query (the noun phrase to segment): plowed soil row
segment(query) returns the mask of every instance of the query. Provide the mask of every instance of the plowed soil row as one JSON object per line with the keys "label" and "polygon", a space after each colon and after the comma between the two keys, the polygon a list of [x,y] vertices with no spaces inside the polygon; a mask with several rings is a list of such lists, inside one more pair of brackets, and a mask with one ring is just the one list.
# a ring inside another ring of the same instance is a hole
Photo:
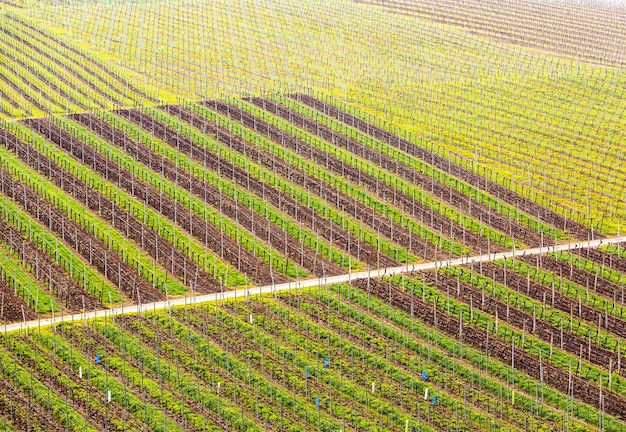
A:
{"label": "plowed soil row", "polygon": [[[12,251],[20,256],[23,261],[28,263],[35,278],[47,284],[48,290],[71,311],[80,311],[83,307],[83,300],[80,296],[84,296],[84,307],[88,310],[98,309],[102,308],[102,304],[85,291],[78,281],[70,277],[68,273],[53,260],[51,256],[39,249],[35,243],[23,237],[21,232],[0,218],[0,240],[9,246]],[[16,311],[8,311],[4,313],[15,314],[13,321],[22,319],[19,306]]]}
{"label": "plowed soil row", "polygon": [[[621,257],[614,253],[608,253],[596,248],[585,248],[577,251],[577,255],[595,262],[601,265],[617,271],[626,274],[626,258]],[[615,246],[624,247],[624,243]]]}
{"label": "plowed soil row", "polygon": [[[346,229],[335,223],[316,214],[314,210],[300,203],[291,196],[267,183],[252,177],[246,172],[230,163],[218,160],[211,154],[207,154],[192,142],[186,142],[182,136],[180,142],[180,150],[193,155],[197,160],[201,161],[215,171],[221,172],[224,177],[231,176],[239,181],[240,186],[249,188],[282,211],[313,231],[332,244],[344,246],[346,252],[357,259],[372,264],[377,264],[377,251],[369,244],[364,242],[356,237]],[[169,113],[191,124],[217,140],[253,160],[260,162],[263,166],[284,172],[284,166],[275,160],[273,155],[260,150],[257,146],[250,143],[229,131],[178,106],[168,106],[163,108]],[[311,187],[311,180],[300,175],[299,171],[293,169],[287,172],[287,178],[291,181],[301,180],[300,187]],[[397,262],[389,257],[380,256],[381,265],[393,265]],[[150,125],[151,117],[142,119]]]}
{"label": "plowed soil row", "polygon": [[[265,166],[280,173],[283,177],[321,197],[332,205],[345,211],[353,217],[394,242],[425,259],[437,255],[437,246],[417,236],[385,216],[360,204],[353,198],[343,193],[336,188],[291,166],[275,155],[259,150],[257,145],[249,145],[248,154],[255,152],[264,156],[258,159],[264,161]],[[218,101],[213,101],[202,104],[206,107],[234,120],[281,145],[307,158],[312,158],[329,170],[348,178],[360,184],[362,178],[369,189],[385,190],[389,196],[393,196],[396,191],[356,169],[346,165],[332,156],[290,136],[284,132],[236,108]],[[441,217],[430,208],[421,214],[419,210],[420,206],[414,199],[404,207],[407,214],[411,210],[423,224],[425,219],[430,219],[431,224],[440,223],[438,227],[441,232],[457,232],[451,220]],[[211,123],[195,116],[194,121],[198,128],[203,128],[202,123]],[[458,230],[459,235],[464,234]]]}
{"label": "plowed soil row", "polygon": [[498,283],[505,285],[534,299],[550,305],[556,309],[571,315],[573,318],[584,321],[592,325],[600,325],[609,332],[617,336],[624,338],[626,337],[626,321],[622,319],[606,313],[591,306],[584,304],[579,300],[560,293],[558,290],[532,280],[523,275],[514,272],[509,269],[505,272],[504,267],[491,263],[482,263],[482,273],[484,276],[492,279]]}
{"label": "plowed soil row", "polygon": [[[159,261],[185,284],[196,288],[201,292],[215,292],[219,290],[219,283],[198,266],[195,262],[175,248],[172,244],[161,237],[155,231],[121,208],[98,192],[89,187],[83,182],[72,174],[66,172],[52,160],[42,155],[36,150],[15,139],[8,144],[9,148],[18,154],[22,160],[48,178],[53,182],[90,209],[100,214],[104,220],[108,221],[118,230],[136,242],[155,259]],[[162,298],[162,293],[155,289],[156,299]]]}
{"label": "plowed soil row", "polygon": [[111,183],[117,184],[164,216],[178,224],[186,231],[204,243],[205,247],[213,250],[243,272],[251,276],[264,276],[254,280],[264,284],[271,283],[269,266],[264,262],[250,253],[244,248],[240,248],[236,242],[205,220],[183,208],[172,199],[162,193],[157,189],[140,180],[127,170],[108,159],[55,124],[45,120],[30,120],[26,122],[34,130],[72,155],[83,163],[99,173]]}
{"label": "plowed soil row", "polygon": [[[15,180],[6,170],[0,170],[0,191],[10,197],[23,206],[32,216],[53,231],[102,274],[115,286],[126,293],[130,298],[135,299],[138,291],[142,299],[151,299],[155,288],[149,282],[142,278],[138,272],[123,260],[118,253],[110,249],[93,234],[69,218],[60,210],[42,198],[35,192],[24,184]],[[96,299],[101,303],[107,299]]]}
{"label": "plowed soil row", "polygon": [[[524,372],[537,380],[541,380],[542,376],[544,382],[556,388],[565,394],[572,394],[580,400],[593,406],[599,407],[600,394],[603,398],[605,412],[611,415],[622,416],[626,413],[626,398],[622,396],[600,388],[588,380],[574,375],[568,376],[567,372],[535,357],[521,349],[509,343],[493,337],[486,330],[472,325],[465,321],[461,327],[459,319],[449,316],[443,310],[438,309],[416,297],[412,297],[405,291],[393,285],[375,280],[369,280],[369,289],[372,294],[394,307],[406,312],[410,312],[413,303],[413,313],[423,322],[440,330],[455,338],[462,332],[462,342],[482,352],[486,352],[491,356],[508,365],[513,364],[516,369]],[[360,288],[367,287],[368,280],[355,280],[354,285]]]}
{"label": "plowed soil row", "polygon": [[341,134],[284,106],[262,98],[250,98],[249,101],[260,107],[321,138],[372,162],[402,178],[409,179],[415,184],[419,184],[432,195],[447,203],[453,208],[470,216],[501,232],[509,235],[529,245],[540,244],[542,237],[539,233],[523,225],[512,219],[492,210],[487,206],[470,198],[466,195],[437,181],[433,177],[423,174],[412,168],[394,159]]}
{"label": "plowed soil row", "polygon": [[[538,215],[544,223],[572,233],[575,237],[583,239],[591,238],[592,234],[591,230],[583,225],[566,218],[511,190],[470,170],[452,162],[445,158],[385,130],[315,98],[302,94],[291,95],[294,100],[302,103],[361,131],[387,144],[421,159],[435,167],[451,175],[459,178],[478,189],[483,190],[512,206],[532,216]],[[603,238],[597,233],[593,233],[594,238]]]}
{"label": "plowed soil row", "polygon": [[[513,304],[508,304],[503,301],[495,299],[487,293],[476,288],[449,275],[439,274],[435,277],[434,272],[423,272],[426,279],[440,291],[459,299],[471,307],[489,314],[513,325],[527,333],[535,335],[544,341],[558,346],[569,353],[586,359],[590,362],[608,370],[612,367],[618,368],[618,354],[591,342],[591,339],[585,340],[571,332],[560,328],[544,321],[539,317],[519,309]],[[541,315],[541,309],[537,312]]]}
{"label": "plowed soil row", "polygon": [[[331,261],[318,255],[312,260],[306,258],[315,254],[309,249],[304,249],[303,244],[279,227],[280,221],[273,222],[232,198],[220,193],[219,189],[207,184],[202,184],[185,172],[168,178],[187,190],[191,190],[198,197],[218,208],[258,238],[260,242],[268,242],[275,250],[314,273],[320,272],[323,265],[328,274],[340,274],[344,271]],[[165,142],[178,151],[200,161],[215,171],[213,175],[225,178],[233,178],[242,186],[254,191],[259,197],[265,190],[257,183],[252,181],[249,173],[239,169],[233,169],[232,165],[219,160],[212,154],[194,145],[187,139],[151,117],[136,110],[126,110],[118,113]],[[134,142],[128,135],[123,135],[124,146],[134,147],[132,151],[145,154],[140,157],[145,164],[146,158],[154,171],[159,170],[167,176],[168,169],[174,173],[180,173],[179,169],[171,162],[163,159],[146,147]],[[113,130],[107,129],[108,125],[102,123],[95,127],[104,136],[110,136]],[[268,188],[268,193],[264,198],[271,203],[277,202],[271,194],[272,190]]]}
{"label": "plowed soil row", "polygon": [[[15,322],[23,320],[30,320],[34,319],[38,316],[26,303],[23,299],[15,294],[15,290],[9,286],[5,280],[0,279],[0,319],[4,322]],[[24,311],[24,315],[22,315],[22,310]]]}
{"label": "plowed soil row", "polygon": [[[194,126],[250,159],[273,171],[290,181],[327,201],[330,205],[341,206],[342,210],[350,213],[354,203],[347,197],[325,184],[286,164],[279,158],[223,128],[217,126],[209,120],[202,118],[179,106],[169,106],[165,108],[169,113]],[[371,264],[390,265],[398,265],[397,261],[390,257],[378,254],[374,247],[353,235],[348,230],[317,214],[311,209],[300,203],[294,198],[264,182],[250,177],[247,172],[238,178],[246,181],[256,192],[258,196],[267,196],[274,204],[294,218],[307,225],[326,240],[334,244],[346,247],[346,252],[357,258]],[[393,235],[393,229],[381,230],[381,234]],[[226,168],[226,172],[231,169],[231,165]]]}
{"label": "plowed soil row", "polygon": [[[541,268],[563,277],[572,282],[595,292],[616,302],[622,295],[624,291],[624,287],[620,286],[597,275],[560,260],[551,256],[540,256],[540,264]],[[520,259],[532,265],[536,263],[537,257],[525,257]]]}

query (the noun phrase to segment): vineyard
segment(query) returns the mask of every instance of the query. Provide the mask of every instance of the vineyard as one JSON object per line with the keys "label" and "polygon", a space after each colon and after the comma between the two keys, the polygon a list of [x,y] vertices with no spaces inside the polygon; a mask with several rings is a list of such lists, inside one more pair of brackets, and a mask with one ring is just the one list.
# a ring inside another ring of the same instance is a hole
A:
{"label": "vineyard", "polygon": [[[0,0],[0,329],[0,377],[0,429],[22,431],[262,431],[621,431],[626,429],[626,304],[626,245],[622,240],[626,190],[624,163],[624,6],[591,2],[378,0],[338,1],[193,0],[81,1]],[[218,301],[194,302],[208,294]]]}

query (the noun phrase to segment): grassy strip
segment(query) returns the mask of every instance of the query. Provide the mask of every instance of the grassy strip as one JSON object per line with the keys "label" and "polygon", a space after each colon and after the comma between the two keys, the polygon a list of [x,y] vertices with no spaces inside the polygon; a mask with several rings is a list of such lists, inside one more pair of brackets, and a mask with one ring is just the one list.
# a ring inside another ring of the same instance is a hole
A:
{"label": "grassy strip", "polygon": [[39,314],[44,314],[61,311],[58,305],[51,297],[39,284],[36,280],[32,278],[30,272],[15,261],[19,258],[13,256],[6,246],[0,242],[0,279],[6,281],[25,302],[32,310]]}
{"label": "grassy strip", "polygon": [[16,114],[14,118],[25,117],[30,115],[35,116],[44,116],[46,113],[34,105],[26,98],[24,93],[18,88],[17,89],[10,85],[8,78],[0,76],[0,82],[2,85],[2,91],[6,96],[9,99],[14,103],[16,107],[11,106],[8,101],[2,101],[5,111]]}
{"label": "grassy strip", "polygon": [[510,217],[536,231],[544,233],[548,238],[567,239],[567,235],[561,231],[546,225],[464,182],[463,181],[435,168],[427,163],[396,148],[375,139],[350,126],[309,107],[290,98],[275,96],[270,96],[269,98],[332,129],[337,132],[357,141],[408,166],[413,168],[437,181],[462,193],[471,199],[476,201],[505,216]]}
{"label": "grassy strip", "polygon": [[[92,397],[89,386],[89,380],[84,381],[78,378],[78,374],[68,373],[67,369],[55,359],[55,354],[34,343],[38,332],[40,336],[41,328],[33,333],[28,333],[23,337],[19,334],[7,338],[9,343],[4,346],[10,348],[21,364],[29,363],[30,369],[42,379],[52,380],[56,381],[56,394],[60,393],[65,396],[65,402],[75,407],[80,407],[85,410],[78,413],[83,416],[84,424],[88,425],[89,419],[82,413],[96,414],[102,417],[107,416],[108,407],[103,403],[104,395],[100,397]],[[110,415],[109,420],[116,429],[138,427],[137,422],[133,423],[133,419],[114,418]],[[71,401],[66,395],[71,393]],[[51,389],[47,390],[52,393]]]}
{"label": "grassy strip", "polygon": [[4,432],[13,432],[14,429],[13,428],[12,424],[7,420],[3,418],[0,418],[0,430]]}
{"label": "grassy strip", "polygon": [[[570,147],[576,141],[575,137],[556,146],[553,139],[545,146],[546,138],[541,131],[537,133],[536,125],[546,123],[537,121],[537,113],[529,113],[528,117],[532,122],[531,127],[519,130],[517,139],[507,142],[511,137],[511,131],[504,125],[498,125],[499,131],[494,130],[496,126],[490,120],[487,125],[477,126],[468,121],[459,121],[465,109],[457,107],[465,102],[456,98],[451,102],[447,101],[448,93],[439,93],[419,101],[422,110],[410,110],[400,106],[390,109],[389,104],[382,105],[375,95],[359,94],[357,103],[347,104],[337,99],[320,96],[324,101],[369,122],[375,121],[375,125],[396,134],[401,130],[406,130],[407,112],[415,111],[420,118],[410,115],[412,123],[408,139],[419,146],[424,146],[425,141],[434,146],[433,151],[459,165],[464,166],[489,179],[516,192],[557,213],[588,226],[593,225],[597,232],[604,224],[603,232],[617,232],[617,218],[603,218],[600,210],[615,206],[605,198],[619,194],[612,186],[610,191],[600,184],[598,190],[607,190],[596,194],[588,184],[580,184],[580,180],[596,185],[598,181],[608,183],[605,177],[598,178],[597,172],[592,169],[575,178],[572,173],[581,173],[580,162],[590,163],[585,159],[579,159],[567,168],[563,161],[569,162],[578,151]],[[464,123],[465,130],[450,130],[440,125],[452,122]],[[444,105],[449,115],[433,119],[432,115],[423,113],[440,112]],[[390,122],[377,120],[386,112],[400,121]],[[554,155],[555,150],[561,148],[570,149],[568,154]],[[525,149],[528,142],[536,143],[530,152],[526,150],[520,153],[521,148]],[[551,159],[543,157],[533,160],[537,154],[553,154]],[[416,92],[425,94],[431,89],[421,86]],[[511,124],[519,124],[520,117],[511,118]],[[476,98],[469,97],[468,106],[472,106]],[[536,141],[529,137],[529,133],[537,136]],[[502,87],[498,85],[498,94],[502,95]],[[524,112],[518,104],[515,111]],[[503,166],[503,160],[513,161]],[[560,162],[551,166],[551,160]],[[477,99],[484,99],[482,92]],[[502,115],[503,110],[498,110],[498,115]],[[426,139],[424,130],[429,131]],[[479,116],[478,121],[485,122]],[[493,118],[493,111],[488,118]],[[522,148],[520,142],[526,143]],[[561,129],[558,136],[562,137]]]}
{"label": "grassy strip", "polygon": [[[34,48],[29,48],[31,55],[40,58],[40,55],[35,51],[38,50],[55,59],[65,67],[70,73],[63,77],[72,79],[71,75],[75,75],[77,80],[82,83],[86,90],[94,99],[99,101],[104,106],[111,106],[111,101],[101,94],[90,89],[87,83],[92,84],[105,94],[129,106],[134,104],[133,100],[123,94],[130,92],[129,88],[119,83],[116,90],[114,83],[118,81],[109,79],[106,81],[95,72],[93,63],[74,53],[58,44],[52,44],[43,41],[44,37],[33,31],[24,31],[27,27],[18,25],[11,19],[5,19],[1,22],[9,31],[27,43],[31,44]],[[92,71],[92,73],[88,72],[88,69]]]}
{"label": "grassy strip", "polygon": [[189,192],[182,189],[146,167],[116,147],[101,139],[77,123],[66,118],[59,117],[54,120],[63,128],[111,160],[132,173],[141,180],[150,184],[180,203],[185,208],[189,208],[195,213],[223,231],[227,235],[258,256],[278,271],[290,277],[306,276],[308,272],[300,268],[263,243],[257,242],[254,236],[218,211],[215,210]]}
{"label": "grassy strip", "polygon": [[[40,21],[36,21],[24,16],[24,14],[19,14],[9,11],[7,15],[24,25],[39,31],[44,34],[42,36],[33,31],[34,37],[41,39],[53,40],[53,45],[57,45],[61,42],[66,45],[71,49],[76,50],[79,54],[72,53],[70,57],[75,57],[84,56],[86,60],[80,59],[103,80],[115,86],[117,90],[123,93],[136,104],[143,105],[150,102],[145,98],[147,97],[157,100],[173,99],[172,96],[163,91],[158,87],[153,87],[147,84],[145,79],[141,79],[141,75],[128,70],[122,72],[122,68],[96,54],[93,50],[87,49],[82,45],[58,36],[58,32],[51,30],[44,24]],[[130,82],[135,86],[136,90],[127,87]],[[137,82],[142,83],[142,88],[137,88]],[[115,75],[114,79],[109,73]]]}
{"label": "grassy strip", "polygon": [[148,134],[132,123],[110,113],[104,112],[99,114],[107,121],[116,127],[124,131],[156,153],[165,157],[186,172],[192,173],[195,177],[213,186],[247,207],[270,220],[276,226],[285,231],[291,236],[335,263],[346,268],[353,264],[353,269],[362,269],[363,265],[327,242],[321,239],[314,233],[302,228],[300,224],[268,204],[266,201],[239,187],[232,181],[226,180],[184,154],[177,151],[162,141]]}
{"label": "grassy strip", "polygon": [[[156,315],[150,313],[146,320],[125,321],[123,326],[135,335],[129,336],[139,344],[148,355],[154,355],[161,361],[157,365],[163,362],[163,352],[167,353],[168,362],[178,364],[177,368],[170,371],[176,375],[171,378],[178,380],[181,374],[181,368],[185,370],[184,374],[193,374],[195,382],[204,381],[209,388],[202,392],[210,394],[212,408],[218,415],[222,415],[222,406],[225,399],[227,407],[232,403],[239,408],[239,413],[233,412],[227,414],[237,424],[248,423],[253,410],[256,422],[263,419],[265,423],[278,424],[280,419],[281,429],[291,431],[299,431],[304,430],[301,419],[292,419],[297,415],[290,413],[285,416],[280,414],[290,412],[283,407],[284,400],[279,398],[274,390],[273,382],[269,386],[270,392],[260,392],[255,384],[255,392],[247,375],[231,374],[227,368],[231,367],[229,361],[233,356],[233,352],[227,345],[225,353],[226,362],[224,367],[220,367],[219,363],[212,359],[208,361],[197,354],[192,344],[178,344],[178,339],[169,332],[169,337],[174,337],[174,341],[166,340],[167,336],[161,336],[168,333],[163,324],[156,321]],[[160,339],[160,344],[158,348],[154,346],[153,340]],[[279,412],[276,405],[280,401],[281,407]],[[191,321],[186,319],[187,326],[191,325]],[[264,376],[269,372],[265,369]],[[211,396],[215,394],[219,397]]]}
{"label": "grassy strip", "polygon": [[[25,106],[41,112],[52,111],[63,112],[62,101],[57,100],[52,102],[44,97],[31,86],[31,82],[37,85],[42,82],[33,75],[25,72],[20,68],[16,73],[0,64],[0,76],[3,77],[14,86],[15,86],[17,91],[30,99],[28,100],[24,98],[26,105]],[[49,92],[54,95],[55,94],[52,90],[48,88]],[[48,86],[42,84],[43,88]],[[30,102],[31,99],[35,102]]]}
{"label": "grassy strip", "polygon": [[[609,246],[604,246],[600,248],[602,250],[608,253],[616,255],[619,257],[624,258],[626,257],[626,248],[618,246],[619,245],[607,245]],[[622,241],[626,241],[626,237],[625,239]]]}
{"label": "grassy strip", "polygon": [[162,237],[188,256],[216,278],[222,277],[226,286],[240,286],[246,283],[245,276],[213,254],[209,254],[202,244],[145,204],[136,199],[77,161],[72,157],[24,126],[18,123],[11,123],[8,128],[24,141],[29,143],[40,152],[51,159],[61,167],[81,180],[95,190],[101,193],[148,226],[153,229]]}
{"label": "grassy strip", "polygon": [[[120,358],[119,353],[112,352],[105,347],[93,346],[93,342],[85,332],[86,327],[79,327],[75,322],[64,335],[66,339],[71,336],[70,344],[75,349],[81,349],[89,355],[93,353],[102,355],[103,363],[109,372],[115,375],[124,382],[143,392],[153,399],[158,401],[159,407],[165,408],[168,412],[181,417],[185,425],[190,425],[198,430],[203,430],[215,431],[219,430],[202,415],[186,407],[186,402],[181,398],[182,393],[177,393],[181,382],[165,387],[163,380],[165,376],[162,370],[157,370],[155,375],[158,376],[159,383],[153,378],[149,378],[144,371],[143,362],[138,366],[133,366],[127,355],[130,354],[134,360],[132,346],[122,345]],[[101,321],[93,321],[93,326],[98,327],[98,331],[102,333]],[[77,339],[79,344],[78,348],[74,343]],[[171,375],[168,384],[172,384]],[[159,367],[165,363],[158,363]]]}
{"label": "grassy strip", "polygon": [[31,111],[25,110],[22,108],[29,104],[28,103],[21,93],[16,91],[10,86],[5,84],[5,83],[0,76],[0,83],[2,83],[2,93],[7,97],[3,97],[0,101],[0,109],[5,113],[0,113],[0,119],[5,118],[17,118],[31,113]]}
{"label": "grassy strip", "polygon": [[[5,19],[1,22],[6,26],[9,31],[33,46],[62,63],[72,73],[77,75],[86,82],[91,83],[102,91],[107,93],[124,104],[130,106],[136,104],[132,97],[136,97],[129,88],[117,80],[113,80],[106,72],[100,70],[89,60],[56,43],[51,43],[51,39],[45,37],[35,31],[25,31],[27,25],[21,25],[10,19]],[[111,105],[110,101],[107,101],[107,106]]]}

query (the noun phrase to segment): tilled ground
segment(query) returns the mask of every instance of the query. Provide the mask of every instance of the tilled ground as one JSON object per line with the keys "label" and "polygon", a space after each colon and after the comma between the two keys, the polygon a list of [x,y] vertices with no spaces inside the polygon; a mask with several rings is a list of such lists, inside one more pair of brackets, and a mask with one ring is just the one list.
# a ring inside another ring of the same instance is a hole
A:
{"label": "tilled ground", "polygon": [[421,321],[442,331],[453,337],[457,337],[461,334],[462,342],[482,352],[486,352],[493,357],[505,364],[511,365],[538,380],[542,380],[565,394],[571,394],[575,397],[593,406],[597,406],[601,394],[603,399],[605,411],[610,414],[621,417],[626,413],[626,397],[600,388],[589,380],[575,375],[571,375],[566,371],[538,358],[515,346],[496,338],[484,329],[474,326],[464,321],[462,326],[459,319],[451,316],[416,297],[412,297],[406,292],[391,284],[373,280],[359,280],[354,282],[355,286],[362,288],[369,286],[370,292],[377,297],[390,303],[390,305],[406,312],[410,312],[412,307],[413,312]]}

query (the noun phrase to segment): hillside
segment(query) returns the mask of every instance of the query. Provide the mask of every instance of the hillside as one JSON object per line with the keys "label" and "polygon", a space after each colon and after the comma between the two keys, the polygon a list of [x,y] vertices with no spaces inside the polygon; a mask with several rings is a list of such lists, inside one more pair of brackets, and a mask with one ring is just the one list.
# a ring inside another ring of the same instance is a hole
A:
{"label": "hillside", "polygon": [[[624,288],[626,284],[626,246],[621,240],[626,213],[624,66],[625,6],[598,3],[537,0],[508,2],[405,0],[391,1],[141,0],[130,2],[16,0],[0,3],[0,320],[24,326],[18,331],[0,331],[0,381],[9,391],[0,396],[0,428],[7,430],[315,431],[556,430],[624,430],[626,406]],[[276,285],[307,281],[306,288],[275,292]],[[250,296],[250,288],[262,286],[272,295]],[[214,294],[213,302],[193,303],[201,294]],[[408,270],[417,263],[436,263],[421,271]],[[168,307],[173,298],[194,306]],[[467,265],[444,264],[465,256]],[[339,274],[346,283],[328,282]]]}

